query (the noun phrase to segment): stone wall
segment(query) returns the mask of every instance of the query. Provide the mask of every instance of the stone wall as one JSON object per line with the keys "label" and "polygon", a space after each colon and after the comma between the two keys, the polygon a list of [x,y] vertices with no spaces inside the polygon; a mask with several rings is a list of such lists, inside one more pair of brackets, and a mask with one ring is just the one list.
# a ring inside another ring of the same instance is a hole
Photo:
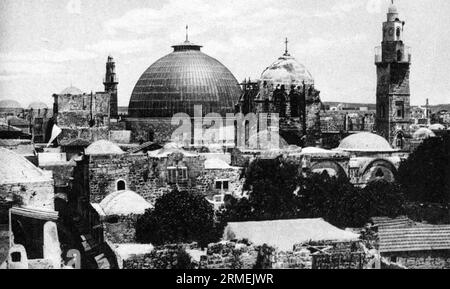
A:
{"label": "stone wall", "polygon": [[[183,251],[190,250],[194,250],[198,249],[197,243],[191,244],[180,244],[168,245],[157,247],[149,254],[137,255],[133,256],[127,260],[123,260],[123,269],[170,269],[177,268],[177,258],[179,253]],[[196,269],[200,266],[196,262],[191,260],[190,269]]]}
{"label": "stone wall", "polygon": [[103,222],[104,239],[110,242],[115,244],[134,243],[136,242],[136,223],[138,216],[136,215],[129,215],[131,216],[126,216],[110,217]]}
{"label": "stone wall", "polygon": [[131,142],[140,142],[153,141],[159,143],[165,143],[171,140],[172,133],[176,130],[177,126],[171,126],[171,118],[129,118],[125,120],[127,130],[132,130],[131,137]]}
{"label": "stone wall", "polygon": [[23,206],[27,206],[40,208],[50,210],[54,210],[54,184],[52,179],[51,181],[35,182],[18,183],[10,184],[0,184],[0,198],[4,198],[13,197],[13,195],[19,196]]}
{"label": "stone wall", "polygon": [[[225,193],[225,194],[240,195],[244,184],[244,180],[242,178],[241,180],[242,168],[234,167],[229,169],[213,169],[203,170],[201,174],[196,181],[197,185],[197,189],[211,199],[215,195]],[[224,191],[218,190],[215,187],[215,180],[229,180],[229,189]]]}
{"label": "stone wall", "polygon": [[392,262],[403,266],[409,269],[450,269],[450,250],[443,250],[441,251],[437,250],[435,251],[426,251],[408,252],[404,252],[384,254],[382,252],[382,256],[388,258]]}
{"label": "stone wall", "polygon": [[90,156],[90,160],[88,166],[90,198],[90,202],[99,203],[109,194],[117,190],[117,181],[122,180],[126,182],[126,189],[134,191],[142,196],[149,202],[153,204],[160,195],[168,191],[168,189],[162,189],[158,183],[159,181],[153,173],[146,156],[144,155],[106,155],[102,156]]}
{"label": "stone wall", "polygon": [[[362,268],[366,262],[366,256],[359,249],[354,247],[353,243],[340,243],[326,242],[322,244],[300,244],[293,246],[293,250],[289,251],[283,251],[277,250],[269,246],[257,246],[245,240],[240,241],[224,242],[210,244],[206,250],[200,257],[198,264],[193,260],[194,268],[203,269],[252,269],[256,268],[273,269],[317,269],[332,268],[337,269]],[[180,249],[185,250],[199,250],[196,244],[180,244],[176,245],[168,245],[156,248],[151,254],[134,256],[124,261],[124,269],[159,269],[163,268],[170,269],[170,264],[167,264],[167,260],[174,260],[174,255],[178,253]],[[318,252],[319,249],[326,249],[327,253],[325,254]]]}
{"label": "stone wall", "polygon": [[100,140],[108,140],[110,131],[108,127],[105,126],[101,127],[61,127],[62,132],[57,138],[59,142],[72,140],[77,138],[93,142]]}

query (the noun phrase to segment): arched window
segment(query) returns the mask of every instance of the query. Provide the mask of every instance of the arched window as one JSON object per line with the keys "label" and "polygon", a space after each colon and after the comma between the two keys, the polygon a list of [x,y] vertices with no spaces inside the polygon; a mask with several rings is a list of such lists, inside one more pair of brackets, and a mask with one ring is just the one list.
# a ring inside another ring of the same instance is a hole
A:
{"label": "arched window", "polygon": [[121,191],[126,189],[126,184],[124,180],[119,180],[116,185],[116,187],[117,191]]}
{"label": "arched window", "polygon": [[396,141],[396,146],[397,148],[401,148],[401,150],[404,146],[404,138],[402,133],[398,133],[400,134],[397,134]]}
{"label": "arched window", "polygon": [[397,40],[399,40],[399,39],[401,35],[401,29],[398,27],[396,31]]}

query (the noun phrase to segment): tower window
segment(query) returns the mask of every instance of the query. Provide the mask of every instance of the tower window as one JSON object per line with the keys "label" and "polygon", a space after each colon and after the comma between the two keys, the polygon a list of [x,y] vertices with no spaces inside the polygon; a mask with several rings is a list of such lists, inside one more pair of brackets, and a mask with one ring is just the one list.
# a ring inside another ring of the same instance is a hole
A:
{"label": "tower window", "polygon": [[396,103],[397,117],[400,118],[404,118],[404,102],[402,101],[397,101]]}
{"label": "tower window", "polygon": [[397,39],[399,39],[401,35],[401,31],[400,28],[397,28],[396,33]]}

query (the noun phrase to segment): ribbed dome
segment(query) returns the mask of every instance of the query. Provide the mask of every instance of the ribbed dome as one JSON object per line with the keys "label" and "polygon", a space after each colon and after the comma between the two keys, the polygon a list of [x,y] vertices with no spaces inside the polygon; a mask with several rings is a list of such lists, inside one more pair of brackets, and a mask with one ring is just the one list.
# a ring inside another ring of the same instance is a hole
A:
{"label": "ribbed dome", "polygon": [[20,109],[22,108],[21,104],[14,100],[0,100],[0,109],[4,108],[13,109]]}
{"label": "ribbed dome", "polygon": [[393,151],[392,147],[389,144],[386,139],[378,135],[370,133],[365,132],[351,135],[342,140],[338,148],[339,150],[348,151],[373,152],[384,152]]}
{"label": "ribbed dome", "polygon": [[69,87],[68,87],[62,91],[61,90],[60,95],[82,95],[83,93],[80,89],[76,87],[71,86]]}
{"label": "ribbed dome", "polygon": [[171,117],[177,113],[185,113],[194,117],[194,104],[202,104],[204,114],[212,112],[223,114],[234,111],[234,106],[241,94],[241,90],[236,79],[230,71],[218,61],[200,51],[201,46],[192,44],[187,41],[181,44],[173,46],[175,51],[160,59],[150,66],[139,79],[132,93],[129,106],[129,117]]}
{"label": "ribbed dome", "polygon": [[286,89],[290,89],[291,85],[298,86],[302,85],[304,81],[306,85],[315,83],[311,74],[306,68],[303,64],[299,63],[295,58],[286,53],[286,54],[282,56],[275,62],[271,65],[262,73],[261,80],[262,83],[267,82],[268,85],[272,84],[275,88],[278,85],[284,85]]}

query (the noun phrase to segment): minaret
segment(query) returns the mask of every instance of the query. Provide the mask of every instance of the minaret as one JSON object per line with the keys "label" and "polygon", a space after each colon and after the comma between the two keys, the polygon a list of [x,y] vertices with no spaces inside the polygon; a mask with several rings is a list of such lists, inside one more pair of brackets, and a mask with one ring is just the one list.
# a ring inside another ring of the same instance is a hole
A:
{"label": "minaret", "polygon": [[409,82],[411,58],[410,48],[404,44],[403,38],[405,22],[400,21],[397,8],[392,1],[387,14],[387,21],[383,23],[383,39],[381,47],[376,48],[375,63],[377,67],[377,100],[375,128],[376,132],[386,138],[393,147],[403,149],[405,145],[404,141],[405,137],[408,133],[411,118],[410,105],[410,86]]}
{"label": "minaret", "polygon": [[115,70],[115,64],[114,60],[112,56],[108,56],[108,59],[106,65],[106,73],[104,81],[105,91],[106,92],[111,94],[110,103],[110,117],[113,118],[117,118],[118,116],[118,96],[117,91],[118,81]]}

